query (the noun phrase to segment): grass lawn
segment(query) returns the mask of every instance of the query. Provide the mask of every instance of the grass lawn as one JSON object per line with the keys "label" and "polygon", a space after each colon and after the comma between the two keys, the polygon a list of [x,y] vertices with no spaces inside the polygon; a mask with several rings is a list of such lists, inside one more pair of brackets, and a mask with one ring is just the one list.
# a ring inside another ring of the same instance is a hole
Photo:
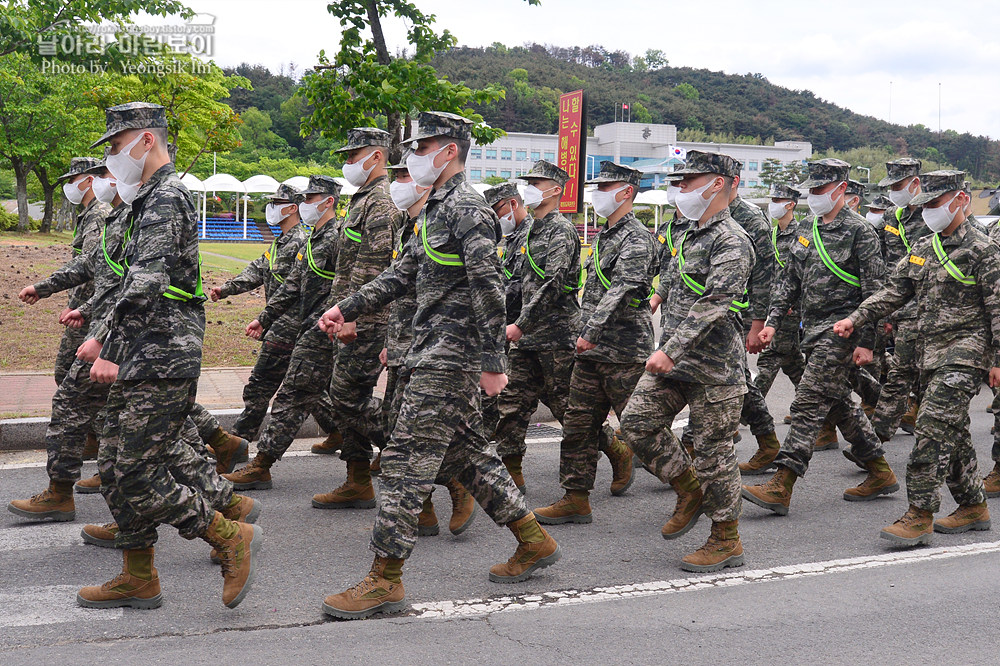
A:
{"label": "grass lawn", "polygon": [[201,242],[200,247],[201,251],[228,256],[247,261],[251,261],[259,257],[263,252],[269,248],[269,244],[263,243],[223,243]]}

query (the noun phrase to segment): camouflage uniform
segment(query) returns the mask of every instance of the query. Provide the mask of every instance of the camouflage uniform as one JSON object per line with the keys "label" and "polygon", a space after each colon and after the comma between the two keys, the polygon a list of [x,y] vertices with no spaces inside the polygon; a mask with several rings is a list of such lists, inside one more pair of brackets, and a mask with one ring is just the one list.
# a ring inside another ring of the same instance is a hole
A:
{"label": "camouflage uniform", "polygon": [[[994,425],[993,429],[994,441],[991,452],[991,457],[995,462],[1000,463],[1000,390],[993,388],[994,399],[991,405],[994,415]],[[988,226],[987,233],[991,241],[998,246],[1000,246],[1000,221],[996,221]]]}
{"label": "camouflage uniform", "polygon": [[[568,491],[589,490],[593,488],[600,451],[609,451],[614,433],[605,421],[612,407],[620,418],[636,385],[644,371],[644,365],[653,347],[653,325],[648,300],[651,295],[651,284],[658,271],[658,254],[649,230],[629,211],[613,225],[606,224],[594,238],[586,263],[587,277],[582,298],[581,337],[597,346],[593,349],[577,354],[570,382],[569,397],[564,418],[560,457],[560,485]],[[639,174],[636,170],[605,161],[595,182],[623,182],[638,186]]]}
{"label": "camouflage uniform", "polygon": [[[574,361],[575,343],[580,327],[580,306],[578,300],[581,273],[580,240],[575,227],[556,209],[539,219],[525,220],[519,228],[527,226],[524,242],[517,251],[522,257],[518,275],[522,294],[522,308],[514,323],[522,330],[522,337],[511,345],[508,353],[510,381],[499,397],[500,420],[496,427],[497,450],[501,458],[513,455],[523,456],[526,451],[525,436],[530,419],[541,399],[559,422],[563,422]],[[570,176],[556,165],[541,160],[522,179],[547,178],[564,185]]]}
{"label": "camouflage uniform", "polygon": [[[716,522],[738,520],[740,513],[740,475],[733,438],[747,388],[742,360],[745,356],[745,340],[740,317],[732,312],[735,302],[742,302],[756,258],[750,237],[733,219],[726,208],[702,224],[691,222],[676,246],[677,268],[671,274],[668,297],[662,306],[669,315],[669,333],[660,348],[676,365],[666,374],[643,373],[622,417],[622,433],[644,465],[665,483],[680,476],[693,466],[704,490],[704,513]],[[686,405],[690,406],[690,426],[695,455],[693,461],[670,428],[675,417]],[[705,287],[700,295],[681,278],[682,273]]]}
{"label": "camouflage uniform", "polygon": [[[816,217],[807,218],[798,225],[798,236],[772,300],[767,325],[777,330],[790,309],[799,302],[804,330],[802,349],[806,356],[806,368],[791,406],[792,424],[775,462],[801,478],[806,472],[816,438],[825,420],[838,427],[852,445],[852,453],[864,463],[884,456],[879,442],[864,412],[851,400],[849,378],[853,365],[852,354],[856,347],[872,348],[874,340],[874,328],[869,324],[845,340],[832,332],[833,323],[843,318],[866,297],[876,292],[885,270],[876,236],[867,222],[844,206],[832,221],[823,223]],[[810,164],[810,178],[799,189],[809,188],[847,179],[848,163],[828,159]],[[822,260],[816,242],[817,234],[833,263],[861,285],[855,286],[838,277]]]}
{"label": "camouflage uniform", "polygon": [[[907,466],[907,493],[910,504],[933,513],[940,509],[939,487],[946,482],[955,500],[961,505],[975,505],[984,502],[983,484],[977,472],[977,461],[969,430],[969,406],[991,367],[1000,367],[1000,348],[992,331],[1000,331],[1000,250],[978,228],[964,222],[949,237],[927,236],[911,244],[912,252],[899,260],[889,281],[878,293],[864,301],[850,317],[857,324],[878,320],[910,301],[915,303],[920,381],[923,393],[915,430],[916,441]],[[924,193],[914,200],[925,202],[956,188],[964,174],[956,171],[927,173]],[[957,273],[948,269],[939,257],[951,262]]]}
{"label": "camouflage uniform", "polygon": [[[464,173],[458,173],[433,191],[425,207],[421,228],[411,237],[399,262],[338,305],[347,321],[378,311],[414,286],[417,306],[413,319],[413,338],[405,363],[412,373],[403,395],[396,426],[381,461],[380,503],[372,534],[371,549],[382,558],[408,558],[416,539],[418,516],[436,478],[458,478],[497,524],[506,524],[530,515],[522,497],[498,456],[483,435],[479,401],[480,372],[504,373],[504,298],[496,247],[497,217],[467,181]],[[467,119],[451,114],[423,112],[415,140],[435,136],[471,137]]]}
{"label": "camouflage uniform", "polygon": [[671,336],[666,326],[669,315],[666,309],[661,306],[668,298],[672,282],[671,273],[676,265],[676,248],[689,223],[688,219],[681,217],[676,211],[666,226],[661,228],[656,240],[659,244],[659,282],[654,293],[660,296],[661,304],[659,311],[661,319],[660,336],[658,344],[662,345]]}
{"label": "camouflage uniform", "polygon": [[[383,428],[386,441],[390,439],[396,425],[405,387],[409,379],[409,371],[405,366],[405,360],[413,339],[413,318],[417,308],[416,294],[414,285],[410,283],[405,294],[395,299],[391,304],[389,315],[386,340],[387,362],[387,374],[383,412]],[[402,261],[404,250],[414,233],[414,229],[420,220],[407,217],[403,221],[397,234],[393,252],[393,266]]]}

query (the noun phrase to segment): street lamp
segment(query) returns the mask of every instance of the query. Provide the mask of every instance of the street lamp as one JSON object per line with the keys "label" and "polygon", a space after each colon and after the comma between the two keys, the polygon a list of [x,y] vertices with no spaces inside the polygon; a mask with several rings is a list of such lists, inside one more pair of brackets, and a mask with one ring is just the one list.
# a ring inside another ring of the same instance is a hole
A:
{"label": "street lamp", "polygon": [[866,184],[870,184],[870,176],[871,168],[866,167],[862,166],[855,166],[854,168],[860,171],[863,170],[866,172]]}

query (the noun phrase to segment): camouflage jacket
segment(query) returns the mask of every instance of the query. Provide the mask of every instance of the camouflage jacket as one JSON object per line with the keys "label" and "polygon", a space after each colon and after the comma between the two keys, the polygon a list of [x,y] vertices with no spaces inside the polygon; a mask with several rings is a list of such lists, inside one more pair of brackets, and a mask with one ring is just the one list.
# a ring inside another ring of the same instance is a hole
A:
{"label": "camouflage jacket", "polygon": [[205,329],[204,299],[178,300],[164,296],[170,287],[194,295],[201,287],[198,242],[198,222],[192,196],[177,176],[172,163],[157,170],[139,190],[133,203],[129,218],[130,236],[125,248],[125,264],[127,268],[121,291],[111,313],[109,332],[102,348],[101,357],[119,365],[118,380],[195,378],[200,375],[203,337]]}
{"label": "camouflage jacket", "polygon": [[712,217],[703,225],[696,223],[688,224],[676,245],[675,270],[671,272],[667,299],[662,306],[669,310],[673,325],[663,333],[665,342],[659,348],[674,361],[675,367],[668,375],[671,379],[707,385],[741,385],[746,382],[743,368],[744,350],[741,318],[731,315],[735,302],[744,302],[748,280],[757,261],[752,242],[748,235],[732,218],[727,208]]}
{"label": "camouflage jacket", "polygon": [[[866,298],[877,291],[884,277],[885,267],[875,233],[867,221],[844,206],[830,223],[818,222],[817,229],[830,260],[841,270],[857,278],[858,286],[850,284],[839,277],[824,263],[814,241],[814,217],[810,216],[801,221],[797,228],[797,239],[793,244],[778,286],[772,299],[767,325],[779,329],[789,310],[800,304],[800,314],[804,329],[803,348],[809,348],[821,339],[835,336],[832,330],[833,323],[847,316]],[[868,323],[848,341],[852,345],[872,349],[874,344],[874,326]]]}
{"label": "camouflage jacket", "polygon": [[990,224],[987,229],[988,237],[995,243],[1000,244],[1000,218]]}
{"label": "camouflage jacket", "polygon": [[[918,207],[914,209],[893,207],[886,211],[883,217],[885,224],[880,235],[883,255],[887,267],[894,267],[900,259],[908,255],[911,249],[917,241],[932,234],[922,220],[922,208]],[[897,312],[891,314],[894,321],[913,319],[916,315],[916,308],[914,304],[904,303]]]}
{"label": "camouflage jacket", "polygon": [[131,206],[123,202],[111,211],[104,224],[98,244],[91,253],[91,264],[93,268],[93,294],[89,300],[77,308],[88,323],[88,337],[96,338],[103,343],[107,333],[105,322],[112,312],[122,285],[124,268],[122,264],[125,243],[124,238],[125,230],[130,218]]}
{"label": "camouflage jacket", "polygon": [[511,345],[524,350],[551,350],[556,349],[573,350],[580,330],[580,307],[578,298],[581,274],[580,240],[574,225],[556,209],[540,219],[532,219],[526,230],[524,242],[518,252],[522,258],[518,274],[521,283],[522,301],[521,311],[515,322],[522,332],[524,337]]}
{"label": "camouflage jacket", "polygon": [[[915,304],[916,314],[918,362],[922,370],[930,370],[949,365],[968,366],[985,370],[1000,366],[1000,249],[974,225],[963,223],[949,237],[938,237],[941,245],[935,249],[935,235],[925,236],[911,245],[912,252],[898,261],[891,276],[877,293],[867,298],[849,317],[857,324],[878,320],[911,299]],[[951,271],[941,260],[952,262]]]}
{"label": "camouflage jacket", "polygon": [[[778,284],[786,268],[794,246],[798,241],[798,223],[793,219],[785,230],[781,230],[779,225],[775,222],[772,227],[771,246],[771,251],[774,258],[775,277],[774,284]],[[789,333],[794,331],[797,335],[800,322],[798,303],[794,303],[783,319],[782,324],[783,329]]]}
{"label": "camouflage jacket", "polygon": [[[386,340],[387,358],[387,365],[394,367],[403,365],[412,342],[413,336],[413,318],[417,308],[415,285],[409,284],[405,293],[391,302]],[[405,249],[414,233],[420,218],[410,218],[407,214],[396,236],[396,243],[394,247],[392,267],[396,267],[402,259]]]}
{"label": "camouflage jacket", "polygon": [[651,295],[651,284],[658,270],[658,255],[652,234],[630,211],[613,225],[605,224],[594,238],[586,262],[587,278],[583,293],[581,319],[583,324],[580,336],[597,346],[593,349],[583,352],[580,357],[602,362],[617,363],[644,362],[653,351],[653,325],[648,300]]}
{"label": "camouflage jacket", "polygon": [[[389,266],[392,256],[394,235],[401,223],[401,213],[393,203],[389,193],[389,181],[384,175],[360,188],[351,198],[348,216],[341,228],[340,245],[333,282],[327,304],[327,308],[355,293],[359,288],[379,275]],[[358,319],[359,333],[370,329],[377,335],[384,335],[384,327],[388,318],[388,308]]]}
{"label": "camouflage jacket", "polygon": [[749,299],[749,307],[744,314],[745,324],[754,319],[765,320],[769,309],[775,265],[773,249],[771,242],[771,226],[762,210],[757,206],[749,203],[738,195],[729,206],[730,215],[747,233],[752,241],[756,255],[756,260],[747,286]]}
{"label": "camouflage jacket", "polygon": [[510,235],[502,239],[498,252],[499,252],[501,270],[504,277],[506,312],[506,324],[515,323],[521,315],[522,303],[522,280],[521,265],[524,260],[520,250],[523,246],[527,231],[533,220],[531,213],[526,213],[526,216]]}
{"label": "camouflage jacket", "polygon": [[654,291],[665,302],[668,296],[672,282],[671,273],[675,271],[677,262],[675,260],[677,244],[684,233],[690,221],[675,213],[665,226],[661,227],[655,241],[659,244],[659,283]]}
{"label": "camouflage jacket", "polygon": [[[236,276],[225,282],[220,289],[223,298],[246,292],[263,285],[266,302],[270,300],[290,274],[297,261],[297,257],[302,251],[310,232],[309,227],[299,224],[277,237],[263,254],[253,261]],[[294,344],[299,328],[298,312],[294,308],[288,310],[268,327],[264,341],[280,345],[290,346]]]}
{"label": "camouflage jacket", "polygon": [[406,366],[473,372],[506,372],[504,292],[496,246],[497,217],[482,197],[468,184],[464,173],[458,173],[432,192],[426,204],[420,227],[409,240],[399,261],[352,296],[338,304],[348,322],[360,314],[375,312],[396,298],[404,296],[411,285],[416,288],[416,309],[413,319],[413,340],[406,359]]}
{"label": "camouflage jacket", "polygon": [[295,264],[281,285],[271,296],[264,309],[257,318],[262,327],[267,331],[285,316],[290,314],[298,324],[298,329],[293,337],[297,344],[309,344],[325,350],[330,344],[328,337],[319,330],[317,323],[328,301],[341,242],[340,237],[340,223],[334,218],[312,231],[297,254]]}
{"label": "camouflage jacket", "polygon": [[89,299],[93,293],[92,277],[94,272],[91,264],[94,249],[99,246],[100,235],[105,219],[111,212],[111,207],[94,198],[81,212],[77,218],[77,231],[72,245],[73,255],[70,260],[49,277],[34,285],[39,297],[48,297],[55,293],[69,289],[68,300],[68,308],[73,309],[77,308]]}

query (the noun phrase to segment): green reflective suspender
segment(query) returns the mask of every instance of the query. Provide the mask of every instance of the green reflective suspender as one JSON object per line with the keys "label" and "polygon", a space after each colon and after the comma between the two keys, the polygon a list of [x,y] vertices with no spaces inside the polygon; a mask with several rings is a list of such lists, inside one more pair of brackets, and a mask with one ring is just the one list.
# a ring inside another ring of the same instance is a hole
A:
{"label": "green reflective suspender", "polygon": [[508,280],[513,277],[513,272],[508,270],[504,264],[505,259],[507,254],[507,248],[505,244],[505,247],[501,250],[499,260],[500,258],[501,268],[503,273]]}
{"label": "green reflective suspender", "polygon": [[[606,277],[601,270],[599,258],[599,237],[595,236],[593,250],[595,272],[601,284],[606,290],[610,290],[611,286],[611,282]],[[639,307],[643,303],[641,299],[632,298],[628,305],[631,307]],[[647,300],[656,292],[651,288],[646,300]]]}
{"label": "green reflective suspender", "polygon": [[[689,289],[699,296],[705,295],[706,287],[692,278],[684,271],[685,261],[683,255],[683,245],[690,229],[687,229],[679,244],[677,253],[678,261],[678,267],[682,280]],[[728,309],[733,312],[740,313],[749,307],[749,303],[748,299],[742,302],[734,299]],[[746,298],[746,291],[743,297]]]}
{"label": "green reflective suspender", "polygon": [[831,259],[824,246],[819,231],[819,218],[814,216],[813,234],[813,238],[816,248],[821,259],[827,268],[838,278],[852,286],[860,287],[860,281],[858,277],[847,272],[842,269]]}
{"label": "green reflective suspender", "polygon": [[348,227],[344,227],[344,234],[348,239],[358,243],[362,243],[362,238],[361,233],[354,230]]}
{"label": "green reflective suspender", "polygon": [[939,261],[953,278],[962,284],[971,285],[975,285],[977,280],[972,276],[966,276],[954,263],[946,253],[941,243],[939,234],[935,233],[932,240],[933,247]]}
{"label": "green reflective suspender", "polygon": [[785,264],[780,258],[777,242],[777,235],[779,227],[777,224],[774,224],[771,235],[772,245],[773,246],[775,259],[779,266],[779,267],[784,268]]}
{"label": "green reflective suspender", "polygon": [[112,259],[107,251],[106,240],[106,235],[108,224],[107,222],[102,230],[101,239],[102,250],[104,255],[105,260],[110,269],[119,277],[123,277],[127,269]]}
{"label": "green reflective suspender", "polygon": [[904,208],[897,208],[895,215],[897,222],[897,228],[899,232],[899,236],[905,247],[908,253],[911,252],[911,248],[906,238],[905,230],[901,220]]}
{"label": "green reflective suspender", "polygon": [[668,248],[671,252],[672,257],[675,253],[675,249],[672,240],[672,225],[674,220],[672,218],[668,223],[666,233],[666,243]]}
{"label": "green reflective suspender", "polygon": [[[80,231],[80,223],[75,224],[73,236],[74,242],[78,238]],[[73,253],[82,254],[83,250],[80,248],[73,247],[72,249]]]}
{"label": "green reflective suspender", "polygon": [[169,299],[187,302],[194,300],[198,300],[202,302],[207,299],[203,289],[201,269],[202,258],[199,251],[198,273],[195,292],[192,294],[170,284],[162,295]]}
{"label": "green reflective suspender", "polygon": [[439,253],[431,247],[428,242],[426,233],[427,217],[425,212],[423,219],[423,223],[421,226],[421,239],[424,250],[428,257],[436,263],[444,266],[459,267],[465,266],[458,254]]}
{"label": "green reflective suspender", "polygon": [[[534,261],[530,252],[530,244],[529,244],[531,228],[529,227],[527,230],[524,248],[524,252],[532,269],[541,279],[545,279],[546,275],[544,270],[538,267]],[[576,287],[568,285],[563,285],[563,290],[568,293],[578,290],[584,285],[583,274],[583,268],[581,263],[579,274],[578,283]]]}
{"label": "green reflective suspender", "polygon": [[335,273],[319,269],[314,260],[311,245],[311,233],[306,244],[306,257],[308,265],[315,274],[325,279],[331,280],[335,279]]}
{"label": "green reflective suspender", "polygon": [[269,252],[269,271],[272,277],[280,284],[284,283],[284,278],[274,272],[274,265],[276,248],[277,236],[272,241],[272,243]]}

